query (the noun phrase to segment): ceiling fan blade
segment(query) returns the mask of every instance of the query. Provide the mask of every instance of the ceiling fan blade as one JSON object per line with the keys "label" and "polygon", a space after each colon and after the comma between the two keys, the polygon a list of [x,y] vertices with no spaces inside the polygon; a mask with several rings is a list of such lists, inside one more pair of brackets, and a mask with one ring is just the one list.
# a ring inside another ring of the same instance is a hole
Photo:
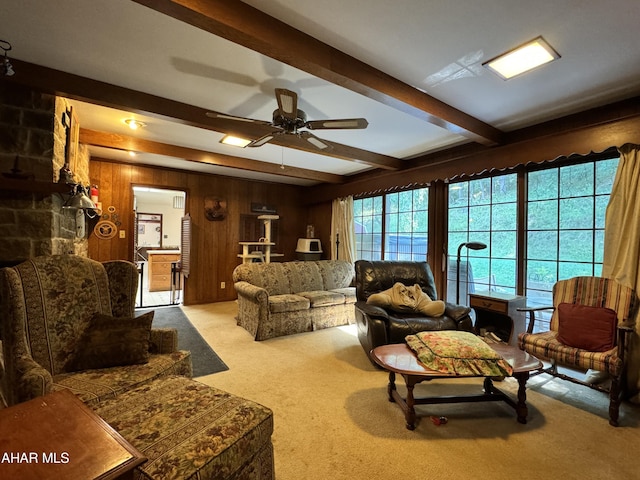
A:
{"label": "ceiling fan blade", "polygon": [[321,139],[314,135],[305,131],[298,133],[298,135],[319,150],[326,151],[330,150],[332,148],[330,144]]}
{"label": "ceiling fan blade", "polygon": [[311,130],[330,129],[365,129],[368,125],[368,121],[363,118],[355,118],[351,119],[320,120],[306,122],[305,127]]}
{"label": "ceiling fan blade", "polygon": [[244,117],[241,117],[230,115],[214,112],[209,112],[209,111],[204,114],[208,117],[217,119],[228,120],[232,120],[249,123],[261,124],[266,125],[270,125],[270,123],[265,121],[252,119]]}
{"label": "ceiling fan blade", "polygon": [[246,147],[259,147],[271,141],[278,133],[279,132],[275,132],[273,133],[264,135],[246,145]]}
{"label": "ceiling fan blade", "polygon": [[296,120],[297,116],[297,95],[295,92],[285,89],[276,88],[275,91],[278,106],[282,116],[291,120]]}

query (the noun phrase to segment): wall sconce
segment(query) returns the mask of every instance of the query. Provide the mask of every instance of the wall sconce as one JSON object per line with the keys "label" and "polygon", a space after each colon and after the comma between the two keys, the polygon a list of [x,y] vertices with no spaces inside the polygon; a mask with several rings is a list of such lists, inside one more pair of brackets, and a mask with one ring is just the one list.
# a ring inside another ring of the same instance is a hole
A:
{"label": "wall sconce", "polygon": [[14,76],[15,72],[12,65],[9,60],[8,53],[12,48],[11,44],[7,41],[3,40],[0,40],[0,47],[4,52],[4,58],[1,65],[0,64],[0,69],[4,76]]}
{"label": "wall sconce", "polygon": [[63,209],[80,210],[84,211],[89,218],[93,218],[97,215],[96,206],[87,195],[86,189],[81,185],[72,185],[72,189],[70,193],[70,197],[65,201],[62,207]]}
{"label": "wall sconce", "polygon": [[465,247],[472,250],[481,250],[487,248],[486,244],[479,242],[464,242],[459,245],[457,252],[457,257],[456,290],[456,304],[460,304],[460,274],[461,252],[462,248]]}

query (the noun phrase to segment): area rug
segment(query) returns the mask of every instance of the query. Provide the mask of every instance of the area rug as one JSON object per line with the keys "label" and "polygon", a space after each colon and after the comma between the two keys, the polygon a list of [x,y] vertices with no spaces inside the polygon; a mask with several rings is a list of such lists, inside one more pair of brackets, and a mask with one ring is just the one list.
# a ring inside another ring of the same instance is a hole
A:
{"label": "area rug", "polygon": [[[152,328],[175,328],[178,333],[178,348],[181,350],[187,350],[191,352],[193,369],[193,376],[198,377],[228,370],[228,367],[203,338],[178,306],[153,309],[154,317]],[[141,314],[151,310],[148,309],[137,310],[137,314]]]}

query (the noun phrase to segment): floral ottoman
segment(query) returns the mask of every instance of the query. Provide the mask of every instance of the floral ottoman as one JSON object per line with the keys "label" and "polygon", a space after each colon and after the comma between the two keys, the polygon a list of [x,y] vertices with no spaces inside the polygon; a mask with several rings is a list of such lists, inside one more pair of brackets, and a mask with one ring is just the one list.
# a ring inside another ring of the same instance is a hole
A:
{"label": "floral ottoman", "polygon": [[271,440],[273,429],[272,411],[261,405],[184,377],[175,376],[158,380],[120,395],[115,399],[106,400],[93,407],[98,414],[149,460],[135,471],[137,479],[229,479],[272,480],[274,476],[273,447]]}

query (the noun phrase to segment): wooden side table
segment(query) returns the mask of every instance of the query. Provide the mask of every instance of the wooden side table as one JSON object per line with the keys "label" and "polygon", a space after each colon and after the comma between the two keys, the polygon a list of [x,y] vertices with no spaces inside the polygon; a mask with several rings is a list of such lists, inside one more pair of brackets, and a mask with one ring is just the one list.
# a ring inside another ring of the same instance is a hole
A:
{"label": "wooden side table", "polygon": [[517,308],[521,308],[526,306],[526,298],[522,296],[513,295],[494,292],[479,292],[469,294],[470,302],[470,307],[474,309],[476,314],[475,328],[477,334],[481,334],[485,331],[494,333],[503,341],[512,346],[517,346],[517,340],[518,334],[524,332],[526,328],[526,321],[523,312],[517,311]]}
{"label": "wooden side table", "polygon": [[145,462],[146,458],[72,393],[66,390],[56,392],[4,409],[0,411],[0,478],[27,480],[63,479],[68,480],[113,479],[133,479],[134,468]]}

